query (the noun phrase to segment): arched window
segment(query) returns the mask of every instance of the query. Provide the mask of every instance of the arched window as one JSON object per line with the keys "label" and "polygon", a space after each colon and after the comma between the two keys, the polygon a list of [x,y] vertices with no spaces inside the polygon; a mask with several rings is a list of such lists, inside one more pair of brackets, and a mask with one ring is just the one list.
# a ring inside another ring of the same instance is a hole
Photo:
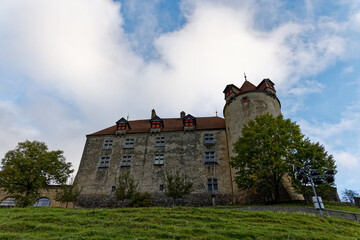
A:
{"label": "arched window", "polygon": [[45,197],[41,197],[43,198],[39,198],[35,203],[33,206],[36,207],[45,207],[50,205],[50,199]]}
{"label": "arched window", "polygon": [[1,202],[0,207],[14,207],[15,205],[15,198],[9,197],[7,198],[6,198]]}

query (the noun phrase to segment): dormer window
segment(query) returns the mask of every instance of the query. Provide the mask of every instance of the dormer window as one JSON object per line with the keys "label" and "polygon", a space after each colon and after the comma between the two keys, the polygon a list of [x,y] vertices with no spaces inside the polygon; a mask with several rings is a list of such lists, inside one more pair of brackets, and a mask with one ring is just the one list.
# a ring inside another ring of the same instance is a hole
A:
{"label": "dormer window", "polygon": [[161,126],[161,122],[159,121],[153,121],[151,124],[151,128],[160,128]]}
{"label": "dormer window", "polygon": [[126,134],[127,129],[130,129],[130,127],[129,123],[125,118],[121,118],[120,120],[116,122],[116,135],[122,135]]}
{"label": "dormer window", "polygon": [[185,120],[184,122],[184,126],[193,126],[194,124],[194,120]]}
{"label": "dormer window", "polygon": [[269,88],[274,89],[274,86],[268,82],[267,84],[266,82],[266,86]]}
{"label": "dormer window", "polygon": [[158,133],[160,132],[162,127],[164,127],[163,120],[157,116],[155,115],[150,121],[150,133]]}
{"label": "dormer window", "polygon": [[183,121],[184,131],[193,131],[195,129],[196,123],[196,118],[189,114],[182,118]]}
{"label": "dormer window", "polygon": [[225,98],[227,101],[230,100],[238,94],[239,94],[240,90],[235,85],[231,84],[227,85],[223,92],[225,96]]}
{"label": "dormer window", "polygon": [[226,92],[226,97],[230,95],[233,91],[234,90],[230,89]]}
{"label": "dormer window", "polygon": [[274,85],[276,85],[269,79],[265,79],[262,81],[265,81],[265,89],[268,88],[266,89],[270,89],[274,91],[275,91]]}

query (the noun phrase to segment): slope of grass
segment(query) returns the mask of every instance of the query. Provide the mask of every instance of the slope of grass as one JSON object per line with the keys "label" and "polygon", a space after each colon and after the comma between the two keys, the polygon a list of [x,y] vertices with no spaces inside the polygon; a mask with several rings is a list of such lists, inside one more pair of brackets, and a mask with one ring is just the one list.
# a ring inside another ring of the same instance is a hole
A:
{"label": "slope of grass", "polygon": [[360,223],[332,218],[323,219],[316,216],[292,213],[249,212],[245,211],[208,208],[149,208],[127,209],[72,209],[50,208],[31,208],[21,209],[16,208],[12,209],[0,209],[0,239],[360,239]]}

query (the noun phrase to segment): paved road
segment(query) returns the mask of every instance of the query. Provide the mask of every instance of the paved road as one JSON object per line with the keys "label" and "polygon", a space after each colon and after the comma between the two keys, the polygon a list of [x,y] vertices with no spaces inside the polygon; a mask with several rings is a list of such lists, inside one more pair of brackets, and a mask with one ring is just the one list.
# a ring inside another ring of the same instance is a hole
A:
{"label": "paved road", "polygon": [[[320,211],[312,208],[299,207],[293,206],[250,206],[248,207],[243,207],[235,208],[240,210],[257,211],[263,211],[284,212],[294,212],[307,213],[311,214],[320,215]],[[336,210],[323,210],[323,216],[333,217],[355,221],[360,221],[360,213],[348,212]]]}

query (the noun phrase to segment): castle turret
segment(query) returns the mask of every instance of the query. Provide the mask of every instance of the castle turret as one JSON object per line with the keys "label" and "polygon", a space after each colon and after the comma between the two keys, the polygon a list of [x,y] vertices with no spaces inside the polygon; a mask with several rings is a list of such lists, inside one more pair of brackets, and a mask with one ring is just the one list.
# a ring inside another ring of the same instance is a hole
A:
{"label": "castle turret", "polygon": [[[274,84],[270,79],[264,79],[257,87],[248,81],[246,80],[240,88],[239,88],[232,84],[231,85],[227,85],[224,91],[226,103],[223,111],[225,119],[227,139],[229,151],[229,159],[235,156],[234,152],[232,151],[234,143],[242,136],[242,129],[249,121],[254,119],[257,116],[269,113],[275,116],[281,114],[281,107],[280,102],[276,95]],[[237,187],[235,182],[233,187],[234,191],[234,195],[236,202],[244,203],[252,201],[249,198],[250,193],[247,191],[236,191]],[[232,168],[231,173],[234,178],[234,171]]]}
{"label": "castle turret", "polygon": [[[227,85],[224,91],[226,103],[223,111],[225,119],[227,135],[227,139],[231,148],[233,145],[241,135],[242,129],[249,121],[254,119],[257,116],[269,113],[275,116],[281,114],[281,107],[280,102],[276,95],[274,84],[270,79],[264,79],[257,87],[248,81],[244,82],[240,89],[233,84]],[[230,157],[234,157],[234,153],[230,151]]]}

